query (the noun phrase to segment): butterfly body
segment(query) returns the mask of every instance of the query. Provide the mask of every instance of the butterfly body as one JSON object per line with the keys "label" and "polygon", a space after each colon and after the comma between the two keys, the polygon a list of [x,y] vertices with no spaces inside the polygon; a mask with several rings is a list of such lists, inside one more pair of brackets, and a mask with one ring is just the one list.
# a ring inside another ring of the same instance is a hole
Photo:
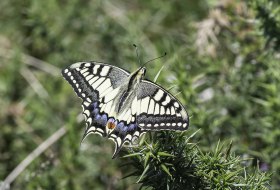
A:
{"label": "butterfly body", "polygon": [[146,69],[141,67],[131,74],[123,69],[107,64],[95,62],[80,62],[72,65],[62,71],[63,76],[72,86],[77,94],[83,101],[82,105],[87,127],[83,139],[90,134],[93,133],[106,137],[114,141],[116,146],[113,158],[115,157],[125,142],[131,142],[147,131],[152,130],[186,130],[188,126],[188,115],[181,103],[173,96],[164,89],[151,81],[144,80]]}

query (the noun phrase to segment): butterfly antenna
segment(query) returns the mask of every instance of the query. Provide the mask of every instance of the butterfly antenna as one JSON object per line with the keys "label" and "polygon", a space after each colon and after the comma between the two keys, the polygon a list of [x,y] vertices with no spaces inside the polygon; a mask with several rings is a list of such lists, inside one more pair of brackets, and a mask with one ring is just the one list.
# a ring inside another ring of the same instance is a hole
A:
{"label": "butterfly antenna", "polygon": [[141,64],[141,63],[139,55],[138,48],[136,44],[133,44],[133,45],[135,48],[136,53],[138,60],[140,66]]}
{"label": "butterfly antenna", "polygon": [[153,61],[157,59],[159,59],[167,55],[166,51],[164,54],[156,58],[150,60],[144,63],[141,67],[143,67],[148,63]]}

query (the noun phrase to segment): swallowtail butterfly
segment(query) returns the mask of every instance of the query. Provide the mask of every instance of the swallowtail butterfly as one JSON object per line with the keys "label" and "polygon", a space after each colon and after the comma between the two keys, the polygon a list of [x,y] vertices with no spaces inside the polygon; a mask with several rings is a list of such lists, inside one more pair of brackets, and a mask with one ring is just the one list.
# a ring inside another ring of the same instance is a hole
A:
{"label": "swallowtail butterfly", "polygon": [[146,70],[144,65],[134,72],[130,73],[118,67],[98,62],[78,62],[62,70],[62,75],[72,86],[77,95],[82,99],[83,112],[86,122],[86,130],[83,139],[93,133],[106,137],[114,141],[116,146],[114,151],[113,158],[116,156],[125,142],[131,142],[139,138],[141,135],[150,130],[186,130],[188,126],[189,120],[188,114],[180,102],[166,90],[158,85],[148,80],[143,80]]}

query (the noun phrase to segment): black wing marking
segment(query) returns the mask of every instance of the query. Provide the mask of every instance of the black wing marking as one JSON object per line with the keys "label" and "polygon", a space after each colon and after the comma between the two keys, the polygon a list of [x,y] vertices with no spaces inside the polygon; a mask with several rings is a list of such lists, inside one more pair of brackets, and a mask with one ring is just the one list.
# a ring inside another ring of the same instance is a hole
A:
{"label": "black wing marking", "polygon": [[137,93],[137,108],[138,106],[137,113],[137,117],[136,119],[138,126],[144,130],[186,130],[189,124],[189,118],[187,112],[184,108],[182,104],[172,95],[168,91],[156,84],[150,81],[144,80],[140,84]]}
{"label": "black wing marking", "polygon": [[[102,63],[94,62],[80,62],[71,65],[63,70],[62,73],[63,77],[69,82],[78,96],[83,100],[82,105],[87,127],[86,128],[82,141],[90,134],[97,134],[103,136],[103,137],[108,136],[108,132],[106,128],[107,123],[110,118],[108,113],[112,105],[114,99],[118,92],[118,87],[127,80],[130,74],[126,71],[120,68],[106,64]],[[126,136],[115,137],[116,133],[114,137],[113,133],[109,138],[113,140],[116,145],[115,152],[113,158],[118,153],[123,143],[127,141]]]}

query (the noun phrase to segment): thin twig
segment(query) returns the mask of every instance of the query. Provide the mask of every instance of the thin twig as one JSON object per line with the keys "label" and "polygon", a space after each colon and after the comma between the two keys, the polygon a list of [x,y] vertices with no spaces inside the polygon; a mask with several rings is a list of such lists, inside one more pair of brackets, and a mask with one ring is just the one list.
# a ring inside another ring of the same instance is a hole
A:
{"label": "thin twig", "polygon": [[181,91],[180,91],[173,96],[176,97],[180,94],[181,94]]}
{"label": "thin twig", "polygon": [[[60,74],[60,70],[58,67],[51,65],[51,64],[41,60],[29,55],[22,53],[20,54],[22,57],[21,61],[24,63],[24,64],[32,66],[38,69],[50,74],[54,76],[59,76]],[[13,58],[15,53],[14,50],[12,50],[5,48],[0,48],[0,56],[5,58],[7,59],[11,59]]]}
{"label": "thin twig", "polygon": [[48,148],[63,136],[66,132],[66,130],[64,126],[59,129],[51,136],[47,139],[41,144],[32,152],[10,173],[3,182],[0,187],[0,190],[4,190],[9,189],[10,184],[16,179],[18,175],[22,173],[27,166],[36,158],[41,154]]}
{"label": "thin twig", "polygon": [[45,99],[49,97],[48,93],[40,82],[36,77],[30,70],[26,68],[22,68],[20,71],[21,74],[27,81],[33,89],[38,95],[40,97],[43,99]]}
{"label": "thin twig", "polygon": [[153,81],[156,82],[157,82],[157,80],[164,67],[164,65],[163,65],[156,75]]}
{"label": "thin twig", "polygon": [[50,74],[54,76],[59,76],[60,74],[60,69],[58,67],[51,65],[51,64],[36,58],[26,54],[23,54],[23,58],[22,61],[26,64],[37,68]]}
{"label": "thin twig", "polygon": [[[10,173],[2,183],[0,183],[0,190],[5,190],[9,189],[10,184],[22,173],[27,166],[48,148],[63,136],[65,135],[67,131],[65,128],[65,126],[63,126],[54,133],[47,139],[43,142],[32,152]],[[78,123],[82,122],[83,118],[83,114],[79,114],[76,119],[76,120]]]}

